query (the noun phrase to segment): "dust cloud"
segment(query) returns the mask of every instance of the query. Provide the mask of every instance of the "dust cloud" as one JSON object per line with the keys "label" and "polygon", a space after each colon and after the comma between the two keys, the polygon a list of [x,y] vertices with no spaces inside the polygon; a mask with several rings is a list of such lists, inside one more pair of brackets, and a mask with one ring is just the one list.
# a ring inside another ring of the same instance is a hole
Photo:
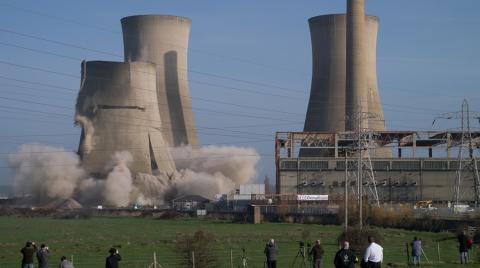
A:
{"label": "dust cloud", "polygon": [[96,205],[101,204],[109,206],[124,207],[135,203],[147,205],[160,205],[182,195],[197,194],[211,199],[218,193],[226,193],[234,189],[239,185],[253,181],[256,176],[256,166],[261,157],[253,148],[244,148],[229,146],[209,146],[197,149],[188,146],[173,148],[171,152],[177,168],[175,174],[167,174],[157,170],[152,174],[132,174],[127,166],[134,160],[128,151],[116,152],[112,154],[111,160],[105,168],[106,177],[102,179],[91,178],[83,167],[77,153],[67,151],[63,148],[36,144],[27,144],[21,146],[17,152],[9,155],[9,166],[14,169],[16,173],[14,181],[17,194],[31,196],[35,202],[40,203],[63,198],[73,198],[85,205]]}

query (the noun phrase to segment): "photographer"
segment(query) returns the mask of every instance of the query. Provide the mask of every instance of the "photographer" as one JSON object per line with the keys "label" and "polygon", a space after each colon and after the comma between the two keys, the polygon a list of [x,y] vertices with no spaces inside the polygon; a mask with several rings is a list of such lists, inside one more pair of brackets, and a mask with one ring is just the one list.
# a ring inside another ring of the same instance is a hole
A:
{"label": "photographer", "polygon": [[34,242],[29,242],[31,241],[25,243],[27,244],[19,251],[22,253],[22,268],[33,268],[34,266],[33,261],[34,263],[34,255],[37,251],[37,248]]}
{"label": "photographer", "polygon": [[119,267],[119,263],[117,262],[121,261],[121,257],[118,250],[114,248],[112,248],[109,250],[109,254],[110,254],[106,259],[106,268],[117,268]]}
{"label": "photographer", "polygon": [[320,268],[321,266],[321,261],[323,257],[324,253],[324,250],[321,244],[320,240],[316,240],[316,242],[314,246],[310,249],[309,254],[312,258],[313,264],[313,268]]}
{"label": "photographer", "polygon": [[59,268],[74,268],[73,264],[66,258],[68,257],[62,256],[61,259],[61,261],[59,265]]}
{"label": "photographer", "polygon": [[267,267],[270,268],[276,268],[277,255],[278,251],[275,245],[274,240],[275,239],[271,239],[269,243],[267,243],[265,249],[264,248],[264,253],[266,256]]}
{"label": "photographer", "polygon": [[48,247],[44,244],[42,244],[39,251],[37,251],[36,255],[38,262],[38,267],[41,268],[48,268],[48,259],[50,256],[51,255]]}

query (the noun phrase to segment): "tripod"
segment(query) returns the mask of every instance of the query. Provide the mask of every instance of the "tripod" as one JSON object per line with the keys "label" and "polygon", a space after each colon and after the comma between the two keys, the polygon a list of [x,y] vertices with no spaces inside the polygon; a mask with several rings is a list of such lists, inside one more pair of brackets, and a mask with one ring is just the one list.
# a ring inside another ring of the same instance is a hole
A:
{"label": "tripod", "polygon": [[306,254],[306,250],[305,246],[303,242],[300,242],[300,246],[298,251],[291,266],[292,268],[295,267],[296,267],[297,260],[299,261],[299,265],[298,267],[304,268],[308,267],[307,264]]}
{"label": "tripod", "polygon": [[244,268],[248,268],[248,263],[246,255],[246,249],[244,248],[242,248],[242,254],[241,263],[240,267]]}

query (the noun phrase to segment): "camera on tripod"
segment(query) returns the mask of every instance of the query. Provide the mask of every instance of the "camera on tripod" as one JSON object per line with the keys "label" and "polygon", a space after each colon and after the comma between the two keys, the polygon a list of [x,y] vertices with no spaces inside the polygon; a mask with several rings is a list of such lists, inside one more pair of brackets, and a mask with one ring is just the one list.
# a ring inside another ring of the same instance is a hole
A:
{"label": "camera on tripod", "polygon": [[307,263],[308,251],[311,246],[311,244],[307,242],[307,243],[304,241],[298,241],[299,245],[299,249],[297,253],[291,266],[292,267],[297,267],[297,265],[300,265],[299,267],[303,268],[308,266]]}
{"label": "camera on tripod", "polygon": [[308,249],[309,247],[310,249],[311,245],[309,242],[306,243],[303,241],[298,241],[299,244],[299,248],[305,248],[305,243]]}

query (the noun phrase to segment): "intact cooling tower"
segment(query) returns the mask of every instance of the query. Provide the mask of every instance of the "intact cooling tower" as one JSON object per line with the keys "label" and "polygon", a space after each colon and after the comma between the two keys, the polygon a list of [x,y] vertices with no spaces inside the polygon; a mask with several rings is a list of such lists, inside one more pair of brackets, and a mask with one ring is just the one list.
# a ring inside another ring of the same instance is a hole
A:
{"label": "intact cooling tower", "polygon": [[172,146],[188,145],[197,146],[198,142],[195,124],[191,106],[187,77],[187,52],[190,26],[192,22],[188,18],[164,15],[143,15],[126,17],[121,20],[123,32],[125,61],[140,61],[156,63],[157,83],[157,93],[160,115],[164,128],[163,134],[167,142]]}
{"label": "intact cooling tower", "polygon": [[79,148],[79,153],[84,166],[88,172],[98,177],[103,177],[107,171],[106,168],[116,152],[128,151],[134,159],[129,165],[130,171],[134,174],[139,172],[152,174],[152,170],[156,169],[170,174],[174,172],[175,167],[170,155],[167,145],[162,136],[162,126],[158,110],[156,88],[156,70],[154,64],[141,62],[122,63],[118,62],[92,61],[82,63],[82,77],[81,88],[77,99],[76,110],[76,122],[82,124],[82,133]]}
{"label": "intact cooling tower", "polygon": [[[312,45],[312,80],[310,98],[305,122],[304,131],[336,132],[356,129],[346,125],[346,110],[348,110],[347,97],[347,19],[345,14],[334,14],[314,17],[309,19]],[[363,65],[366,87],[366,92],[358,103],[364,103],[365,111],[375,113],[378,117],[367,120],[369,128],[373,130],[384,130],[383,112],[378,91],[376,69],[376,50],[377,34],[379,22],[378,17],[372,16],[365,16],[366,44],[365,61]]]}
{"label": "intact cooling tower", "polygon": [[346,26],[347,31],[346,48],[346,113],[346,130],[354,130],[368,128],[368,122],[363,119],[364,115],[369,109],[367,99],[367,73],[377,70],[369,70],[367,65],[368,49],[374,48],[368,38],[366,20],[364,6],[364,0],[347,0],[347,7]]}

